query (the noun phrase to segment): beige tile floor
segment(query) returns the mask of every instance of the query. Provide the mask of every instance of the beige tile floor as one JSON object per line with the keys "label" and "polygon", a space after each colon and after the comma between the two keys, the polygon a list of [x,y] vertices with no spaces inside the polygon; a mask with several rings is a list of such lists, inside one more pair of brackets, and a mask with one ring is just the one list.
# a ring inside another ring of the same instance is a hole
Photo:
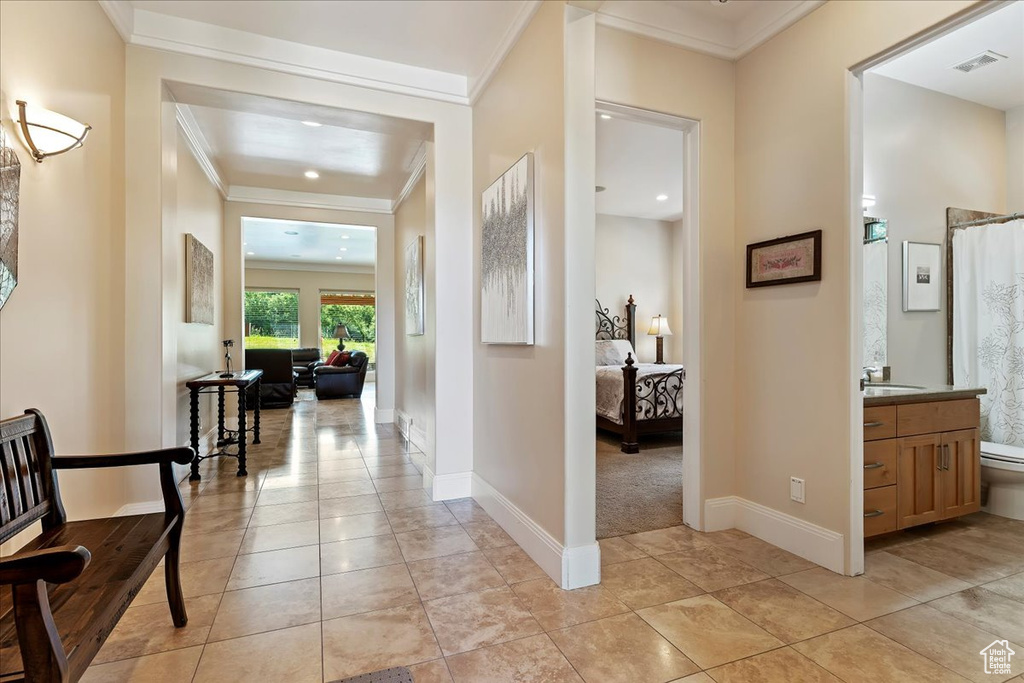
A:
{"label": "beige tile floor", "polygon": [[190,510],[186,518],[182,572],[190,620],[183,630],[172,627],[159,571],[141,591],[85,677],[90,682],[328,681],[395,665],[410,665],[418,682],[607,683],[845,681],[849,683],[889,682],[1002,681],[1011,677],[984,675],[980,650],[997,639],[1008,639],[1017,654],[1012,676],[1024,674],[1024,524],[983,515],[870,543],[865,576],[842,578],[739,531],[700,534],[680,527],[602,540],[603,584],[574,591],[561,591],[471,499],[434,504],[419,486],[423,458],[391,428],[372,425],[372,400],[316,402],[305,391],[291,411],[264,411],[263,444],[250,450],[249,477],[236,478],[230,460],[206,466],[201,484],[181,486]]}

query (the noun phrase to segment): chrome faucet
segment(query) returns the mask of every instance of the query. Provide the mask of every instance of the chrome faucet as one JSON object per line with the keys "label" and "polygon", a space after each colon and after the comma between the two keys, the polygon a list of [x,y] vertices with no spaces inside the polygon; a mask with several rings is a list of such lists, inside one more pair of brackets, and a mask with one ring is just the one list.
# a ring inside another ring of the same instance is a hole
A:
{"label": "chrome faucet", "polygon": [[880,372],[882,373],[882,382],[889,382],[891,378],[891,366],[884,366],[880,368],[873,366],[868,366],[863,368],[861,379],[862,383],[872,383],[872,376]]}

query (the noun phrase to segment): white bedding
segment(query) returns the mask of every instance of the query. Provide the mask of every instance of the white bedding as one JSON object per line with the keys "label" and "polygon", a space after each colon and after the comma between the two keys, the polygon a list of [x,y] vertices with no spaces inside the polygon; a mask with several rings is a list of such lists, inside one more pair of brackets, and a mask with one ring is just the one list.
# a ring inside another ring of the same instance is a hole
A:
{"label": "white bedding", "polygon": [[[618,424],[622,424],[622,414],[624,395],[624,382],[622,366],[617,365],[596,366],[597,414]],[[674,385],[668,393],[673,395],[674,401],[660,405],[642,400],[637,401],[637,419],[645,419],[683,416],[683,395],[681,390],[677,391]],[[641,390],[637,393],[644,394],[644,379],[656,379],[682,369],[682,365],[638,363],[636,384]],[[682,374],[685,379],[685,369]],[[669,382],[677,383],[674,379]]]}

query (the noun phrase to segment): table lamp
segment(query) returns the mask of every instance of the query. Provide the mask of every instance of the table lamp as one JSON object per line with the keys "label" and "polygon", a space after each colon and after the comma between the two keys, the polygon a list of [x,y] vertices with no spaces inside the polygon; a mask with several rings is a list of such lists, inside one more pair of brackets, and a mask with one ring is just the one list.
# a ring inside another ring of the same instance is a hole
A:
{"label": "table lamp", "polygon": [[333,337],[339,340],[338,349],[339,352],[344,351],[344,339],[350,339],[351,337],[347,328],[344,324],[339,323],[336,326]]}
{"label": "table lamp", "polygon": [[656,364],[664,364],[663,355],[663,337],[672,335],[667,319],[660,314],[653,317],[648,333],[650,335],[656,336]]}

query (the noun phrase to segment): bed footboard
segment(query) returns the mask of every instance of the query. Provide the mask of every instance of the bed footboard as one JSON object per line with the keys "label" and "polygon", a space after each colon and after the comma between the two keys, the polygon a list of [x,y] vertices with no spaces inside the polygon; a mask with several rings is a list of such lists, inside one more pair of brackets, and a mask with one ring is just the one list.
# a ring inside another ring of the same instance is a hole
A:
{"label": "bed footboard", "polygon": [[631,454],[640,453],[639,434],[653,434],[682,430],[682,415],[679,407],[685,379],[685,369],[681,368],[673,372],[657,376],[645,376],[638,384],[637,379],[637,370],[632,354],[628,354],[622,370],[624,382],[621,449],[623,453]]}

